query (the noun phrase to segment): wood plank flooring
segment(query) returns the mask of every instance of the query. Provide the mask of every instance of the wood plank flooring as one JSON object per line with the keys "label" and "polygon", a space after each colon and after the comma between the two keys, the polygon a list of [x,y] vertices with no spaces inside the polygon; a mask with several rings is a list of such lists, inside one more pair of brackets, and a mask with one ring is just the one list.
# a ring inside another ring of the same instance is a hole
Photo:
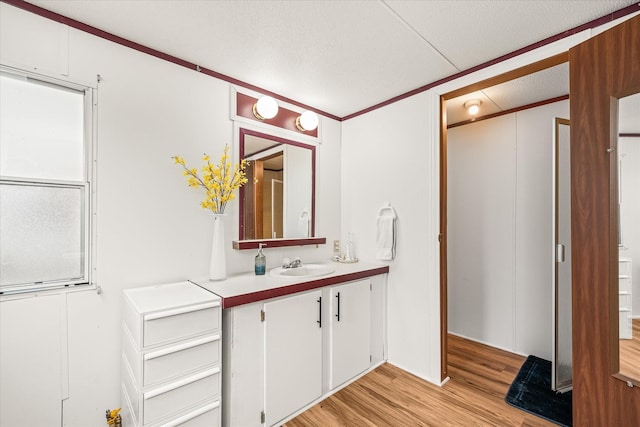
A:
{"label": "wood plank flooring", "polygon": [[556,425],[535,416],[511,407],[504,402],[504,397],[512,381],[525,359],[520,356],[449,335],[449,369],[450,381],[441,388],[414,376],[390,364],[385,364],[286,423],[285,427],[374,426],[516,426],[539,427]]}
{"label": "wood plank flooring", "polygon": [[640,380],[640,319],[633,319],[632,324],[632,335],[633,339],[629,340],[625,339],[620,340],[620,372],[632,378]]}

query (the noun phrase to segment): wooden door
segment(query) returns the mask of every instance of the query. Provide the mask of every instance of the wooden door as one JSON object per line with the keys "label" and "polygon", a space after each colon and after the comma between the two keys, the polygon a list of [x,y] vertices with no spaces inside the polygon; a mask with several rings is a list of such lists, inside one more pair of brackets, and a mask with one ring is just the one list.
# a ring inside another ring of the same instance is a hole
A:
{"label": "wooden door", "polygon": [[246,169],[246,175],[249,183],[244,187],[244,234],[243,239],[259,239],[263,238],[263,191],[262,187],[263,183],[264,168],[262,160],[250,161],[250,166]]}
{"label": "wooden door", "polygon": [[617,287],[618,265],[616,193],[617,187],[615,173],[617,154],[611,150],[617,131],[617,99],[640,91],[640,16],[637,16],[569,50],[570,72],[572,227],[573,385],[573,423],[577,426],[640,426],[640,388],[630,388],[622,381],[613,377],[618,368],[618,292]]}

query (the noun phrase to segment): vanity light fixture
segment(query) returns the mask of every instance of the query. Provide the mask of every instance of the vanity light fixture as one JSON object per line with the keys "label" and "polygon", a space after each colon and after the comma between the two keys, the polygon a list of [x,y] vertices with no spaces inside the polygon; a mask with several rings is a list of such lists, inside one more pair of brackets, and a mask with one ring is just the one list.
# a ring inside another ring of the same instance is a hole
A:
{"label": "vanity light fixture", "polygon": [[464,103],[464,108],[467,109],[470,115],[475,116],[479,111],[479,106],[482,104],[481,100],[471,100]]}
{"label": "vanity light fixture", "polygon": [[306,110],[301,115],[296,118],[296,126],[301,132],[308,131],[312,131],[318,127],[319,121],[317,114],[315,112]]}
{"label": "vanity light fixture", "polygon": [[256,118],[260,120],[270,119],[276,116],[278,112],[279,107],[277,101],[273,98],[269,96],[261,96],[253,106],[253,113]]}

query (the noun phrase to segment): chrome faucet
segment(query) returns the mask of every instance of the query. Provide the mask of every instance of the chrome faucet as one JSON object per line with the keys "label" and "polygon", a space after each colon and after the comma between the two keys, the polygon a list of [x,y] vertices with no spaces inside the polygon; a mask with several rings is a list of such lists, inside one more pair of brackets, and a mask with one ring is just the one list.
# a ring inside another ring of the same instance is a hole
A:
{"label": "chrome faucet", "polygon": [[299,257],[297,257],[292,261],[287,258],[284,258],[283,261],[282,268],[285,269],[293,268],[297,268],[302,266],[302,262]]}

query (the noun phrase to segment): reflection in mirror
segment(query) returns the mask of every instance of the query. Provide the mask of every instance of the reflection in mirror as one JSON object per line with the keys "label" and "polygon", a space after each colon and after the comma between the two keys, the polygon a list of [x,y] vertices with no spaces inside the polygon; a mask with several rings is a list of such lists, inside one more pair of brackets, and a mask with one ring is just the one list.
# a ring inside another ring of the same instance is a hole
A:
{"label": "reflection in mirror", "polygon": [[248,184],[240,188],[240,227],[239,240],[286,239],[300,239],[314,236],[314,217],[315,147],[304,144],[257,132],[241,129],[239,145],[240,156],[250,161],[250,165],[247,169]]}
{"label": "reflection in mirror", "polygon": [[619,278],[618,282],[619,304],[619,335],[620,374],[640,385],[640,94],[635,94],[620,99],[618,103],[618,209]]}

